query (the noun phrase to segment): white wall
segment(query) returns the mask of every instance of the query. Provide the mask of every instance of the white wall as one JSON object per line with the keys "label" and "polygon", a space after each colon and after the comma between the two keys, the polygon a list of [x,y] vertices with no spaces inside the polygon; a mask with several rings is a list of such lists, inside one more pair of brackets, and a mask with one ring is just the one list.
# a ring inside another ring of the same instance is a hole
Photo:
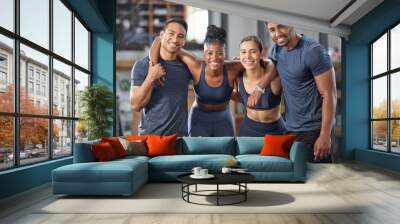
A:
{"label": "white wall", "polygon": [[245,36],[252,35],[257,35],[257,20],[251,19],[246,18],[233,15],[228,15],[228,27],[224,27],[227,29],[227,48],[228,50],[227,59],[231,59],[235,56],[239,56],[239,46],[240,42]]}

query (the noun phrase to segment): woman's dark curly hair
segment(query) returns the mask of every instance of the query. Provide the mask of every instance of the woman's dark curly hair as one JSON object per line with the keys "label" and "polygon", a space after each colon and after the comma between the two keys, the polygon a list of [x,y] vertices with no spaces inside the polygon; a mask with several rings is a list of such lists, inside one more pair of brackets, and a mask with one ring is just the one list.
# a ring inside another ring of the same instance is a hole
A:
{"label": "woman's dark curly hair", "polygon": [[225,45],[226,43],[226,31],[222,28],[220,28],[214,25],[210,25],[207,27],[207,31],[204,43],[214,43],[216,42],[222,45]]}

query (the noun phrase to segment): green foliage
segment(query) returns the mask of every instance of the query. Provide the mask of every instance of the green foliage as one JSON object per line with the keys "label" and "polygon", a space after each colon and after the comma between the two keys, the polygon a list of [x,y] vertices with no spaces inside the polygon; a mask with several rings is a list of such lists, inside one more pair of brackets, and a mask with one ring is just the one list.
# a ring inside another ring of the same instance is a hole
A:
{"label": "green foliage", "polygon": [[85,122],[87,126],[90,140],[96,139],[102,137],[109,136],[109,133],[106,131],[112,126],[112,115],[113,97],[112,92],[105,86],[100,84],[96,84],[85,88],[80,94],[80,101],[79,105],[82,109],[82,115],[81,117]]}

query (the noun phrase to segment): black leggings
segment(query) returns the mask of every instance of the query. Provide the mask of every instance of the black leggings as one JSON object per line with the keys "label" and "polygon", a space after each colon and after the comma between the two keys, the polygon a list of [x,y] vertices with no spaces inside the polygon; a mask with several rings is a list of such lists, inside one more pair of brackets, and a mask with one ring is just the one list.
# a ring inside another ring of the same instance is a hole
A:
{"label": "black leggings", "polygon": [[239,136],[259,137],[263,137],[266,134],[271,134],[280,135],[285,133],[285,126],[284,122],[282,118],[280,118],[276,121],[271,123],[263,123],[252,120],[246,116],[245,116],[240,127]]}

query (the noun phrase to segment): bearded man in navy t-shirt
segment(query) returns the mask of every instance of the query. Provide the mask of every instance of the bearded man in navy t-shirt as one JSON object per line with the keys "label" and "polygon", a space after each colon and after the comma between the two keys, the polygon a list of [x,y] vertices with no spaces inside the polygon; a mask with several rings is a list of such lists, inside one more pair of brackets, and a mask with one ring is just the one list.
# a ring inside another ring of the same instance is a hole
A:
{"label": "bearded man in navy t-shirt", "polygon": [[300,35],[295,32],[293,27],[275,23],[267,22],[267,27],[272,39],[275,43],[272,47],[269,56],[276,66],[277,71],[282,83],[285,106],[285,117],[287,130],[297,135],[297,140],[305,142],[307,149],[307,159],[311,162],[330,162],[332,149],[332,131],[335,120],[334,120],[337,98],[335,80],[335,75],[330,58],[326,51],[318,42]]}

